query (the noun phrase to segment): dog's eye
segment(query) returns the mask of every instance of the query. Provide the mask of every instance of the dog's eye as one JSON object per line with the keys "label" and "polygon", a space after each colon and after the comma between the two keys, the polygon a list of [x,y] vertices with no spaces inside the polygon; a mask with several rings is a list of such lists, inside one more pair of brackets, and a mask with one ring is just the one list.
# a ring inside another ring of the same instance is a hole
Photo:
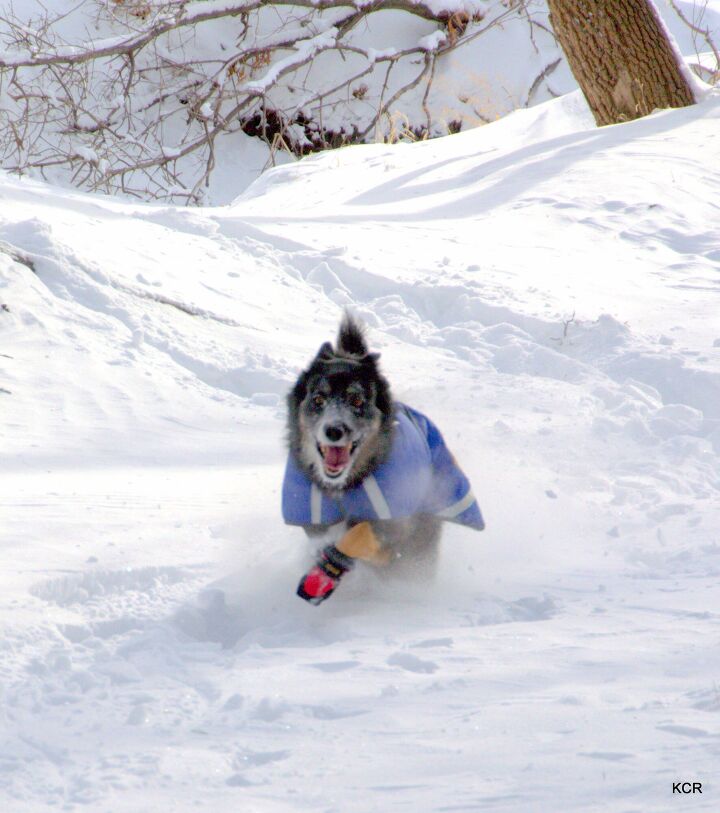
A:
{"label": "dog's eye", "polygon": [[322,394],[318,394],[313,397],[312,402],[316,407],[322,407],[325,403],[325,398]]}
{"label": "dog's eye", "polygon": [[350,396],[349,401],[350,405],[355,408],[359,408],[363,406],[364,401],[362,396],[359,394],[355,394]]}

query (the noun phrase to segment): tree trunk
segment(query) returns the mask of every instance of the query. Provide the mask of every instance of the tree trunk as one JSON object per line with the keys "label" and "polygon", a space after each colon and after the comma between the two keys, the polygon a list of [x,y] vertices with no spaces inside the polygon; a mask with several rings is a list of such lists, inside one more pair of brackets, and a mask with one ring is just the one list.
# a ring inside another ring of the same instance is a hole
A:
{"label": "tree trunk", "polygon": [[680,64],[681,58],[669,38],[652,0],[548,0],[552,25],[572,71],[584,94],[599,126],[626,121],[644,116],[658,108],[679,107],[690,105],[696,102],[692,88]]}

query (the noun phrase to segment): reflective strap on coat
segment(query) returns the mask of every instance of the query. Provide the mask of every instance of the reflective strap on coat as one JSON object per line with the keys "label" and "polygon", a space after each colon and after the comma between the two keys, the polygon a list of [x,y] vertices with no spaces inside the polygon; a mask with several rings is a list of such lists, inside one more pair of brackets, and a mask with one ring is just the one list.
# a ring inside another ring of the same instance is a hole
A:
{"label": "reflective strap on coat", "polygon": [[392,518],[391,512],[387,502],[374,476],[370,474],[363,482],[363,487],[368,498],[378,518],[384,520],[388,520]]}
{"label": "reflective strap on coat", "polygon": [[455,503],[440,511],[436,512],[436,515],[440,517],[449,519],[457,517],[474,504],[476,500],[474,495],[470,489],[465,496]]}
{"label": "reflective strap on coat", "polygon": [[311,524],[322,524],[322,493],[316,484],[313,481],[311,488],[311,516],[310,518]]}

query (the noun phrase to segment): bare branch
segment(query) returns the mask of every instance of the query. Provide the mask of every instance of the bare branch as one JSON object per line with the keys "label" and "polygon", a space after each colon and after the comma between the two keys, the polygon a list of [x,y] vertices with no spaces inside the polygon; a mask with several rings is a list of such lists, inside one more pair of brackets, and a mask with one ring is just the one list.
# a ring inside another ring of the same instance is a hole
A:
{"label": "bare branch", "polygon": [[715,62],[715,69],[712,73],[711,81],[714,82],[720,77],[720,52],[714,41],[709,28],[708,27],[702,28],[691,20],[689,20],[674,0],[668,0],[669,4],[678,16],[693,32],[701,37],[712,52]]}
{"label": "bare branch", "polygon": [[[242,131],[265,140],[273,160],[279,149],[296,155],[378,135],[381,123],[400,105],[416,108],[426,123],[411,128],[413,132],[438,130],[432,100],[433,82],[445,55],[506,18],[512,10],[500,3],[489,21],[453,8],[456,0],[449,0],[446,11],[428,0],[373,0],[361,6],[356,0],[194,0],[134,4],[129,1],[98,5],[97,29],[121,31],[120,35],[73,44],[58,35],[59,17],[43,16],[26,22],[6,11],[0,18],[0,90],[6,103],[0,109],[0,158],[5,169],[20,172],[34,170],[47,179],[63,178],[83,188],[150,198],[198,203],[203,199],[218,161],[218,136]],[[428,33],[416,43],[379,51],[367,47],[367,38],[357,36],[359,24],[379,11],[403,11],[419,19]],[[234,24],[231,48],[219,43],[217,53],[199,52],[194,43],[203,25],[221,20]],[[340,66],[324,73],[319,64]]]}
{"label": "bare branch", "polygon": [[[194,6],[202,6],[203,3],[184,4],[178,7],[176,14],[170,17],[163,15],[144,31],[132,37],[93,42],[83,50],[71,45],[44,56],[32,56],[16,59],[0,59],[0,68],[37,67],[54,64],[77,64],[106,57],[123,55],[142,50],[145,46],[167,33],[213,20],[245,15],[271,5],[303,8],[317,12],[357,6],[352,0],[271,0],[254,0],[250,2],[232,3],[206,11],[187,11]],[[443,22],[450,18],[448,12],[437,12],[423,2],[412,0],[374,0],[363,7],[364,16],[380,10],[386,11],[390,10],[403,11],[430,21]],[[8,18],[0,17],[0,21],[12,24]]]}

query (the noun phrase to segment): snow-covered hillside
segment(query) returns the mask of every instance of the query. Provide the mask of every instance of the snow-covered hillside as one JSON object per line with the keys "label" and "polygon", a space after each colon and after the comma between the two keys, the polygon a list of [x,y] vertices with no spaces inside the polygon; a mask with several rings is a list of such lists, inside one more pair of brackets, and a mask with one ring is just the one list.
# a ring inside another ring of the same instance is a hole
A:
{"label": "snow-covered hillside", "polygon": [[[662,811],[718,809],[720,526],[720,242],[718,225],[720,96],[696,106],[597,131],[579,96],[570,95],[471,132],[415,145],[352,147],[272,170],[227,208],[193,210],[118,202],[0,177],[0,398],[3,467],[0,471],[2,674],[0,805],[5,811],[88,810],[95,812],[382,811]],[[363,318],[397,396],[435,419],[473,482],[489,527],[481,534],[449,527],[434,585],[394,584],[358,568],[329,602],[315,609],[293,595],[309,553],[303,533],[281,523],[278,496],[285,456],[283,394],[322,341],[332,338],[345,305]],[[703,782],[703,794],[679,799],[671,788],[679,780]]]}
{"label": "snow-covered hillside", "polygon": [[[341,0],[289,3],[191,0],[7,0],[0,8],[0,167],[59,185],[118,194],[134,199],[182,203],[227,204],[268,168],[335,144],[410,141],[471,129],[578,88],[553,35],[546,0],[437,0],[429,3],[357,3]],[[719,67],[715,43],[720,41],[720,0],[677,0],[655,4],[689,64],[711,82]],[[43,67],[46,61],[73,59]]]}

